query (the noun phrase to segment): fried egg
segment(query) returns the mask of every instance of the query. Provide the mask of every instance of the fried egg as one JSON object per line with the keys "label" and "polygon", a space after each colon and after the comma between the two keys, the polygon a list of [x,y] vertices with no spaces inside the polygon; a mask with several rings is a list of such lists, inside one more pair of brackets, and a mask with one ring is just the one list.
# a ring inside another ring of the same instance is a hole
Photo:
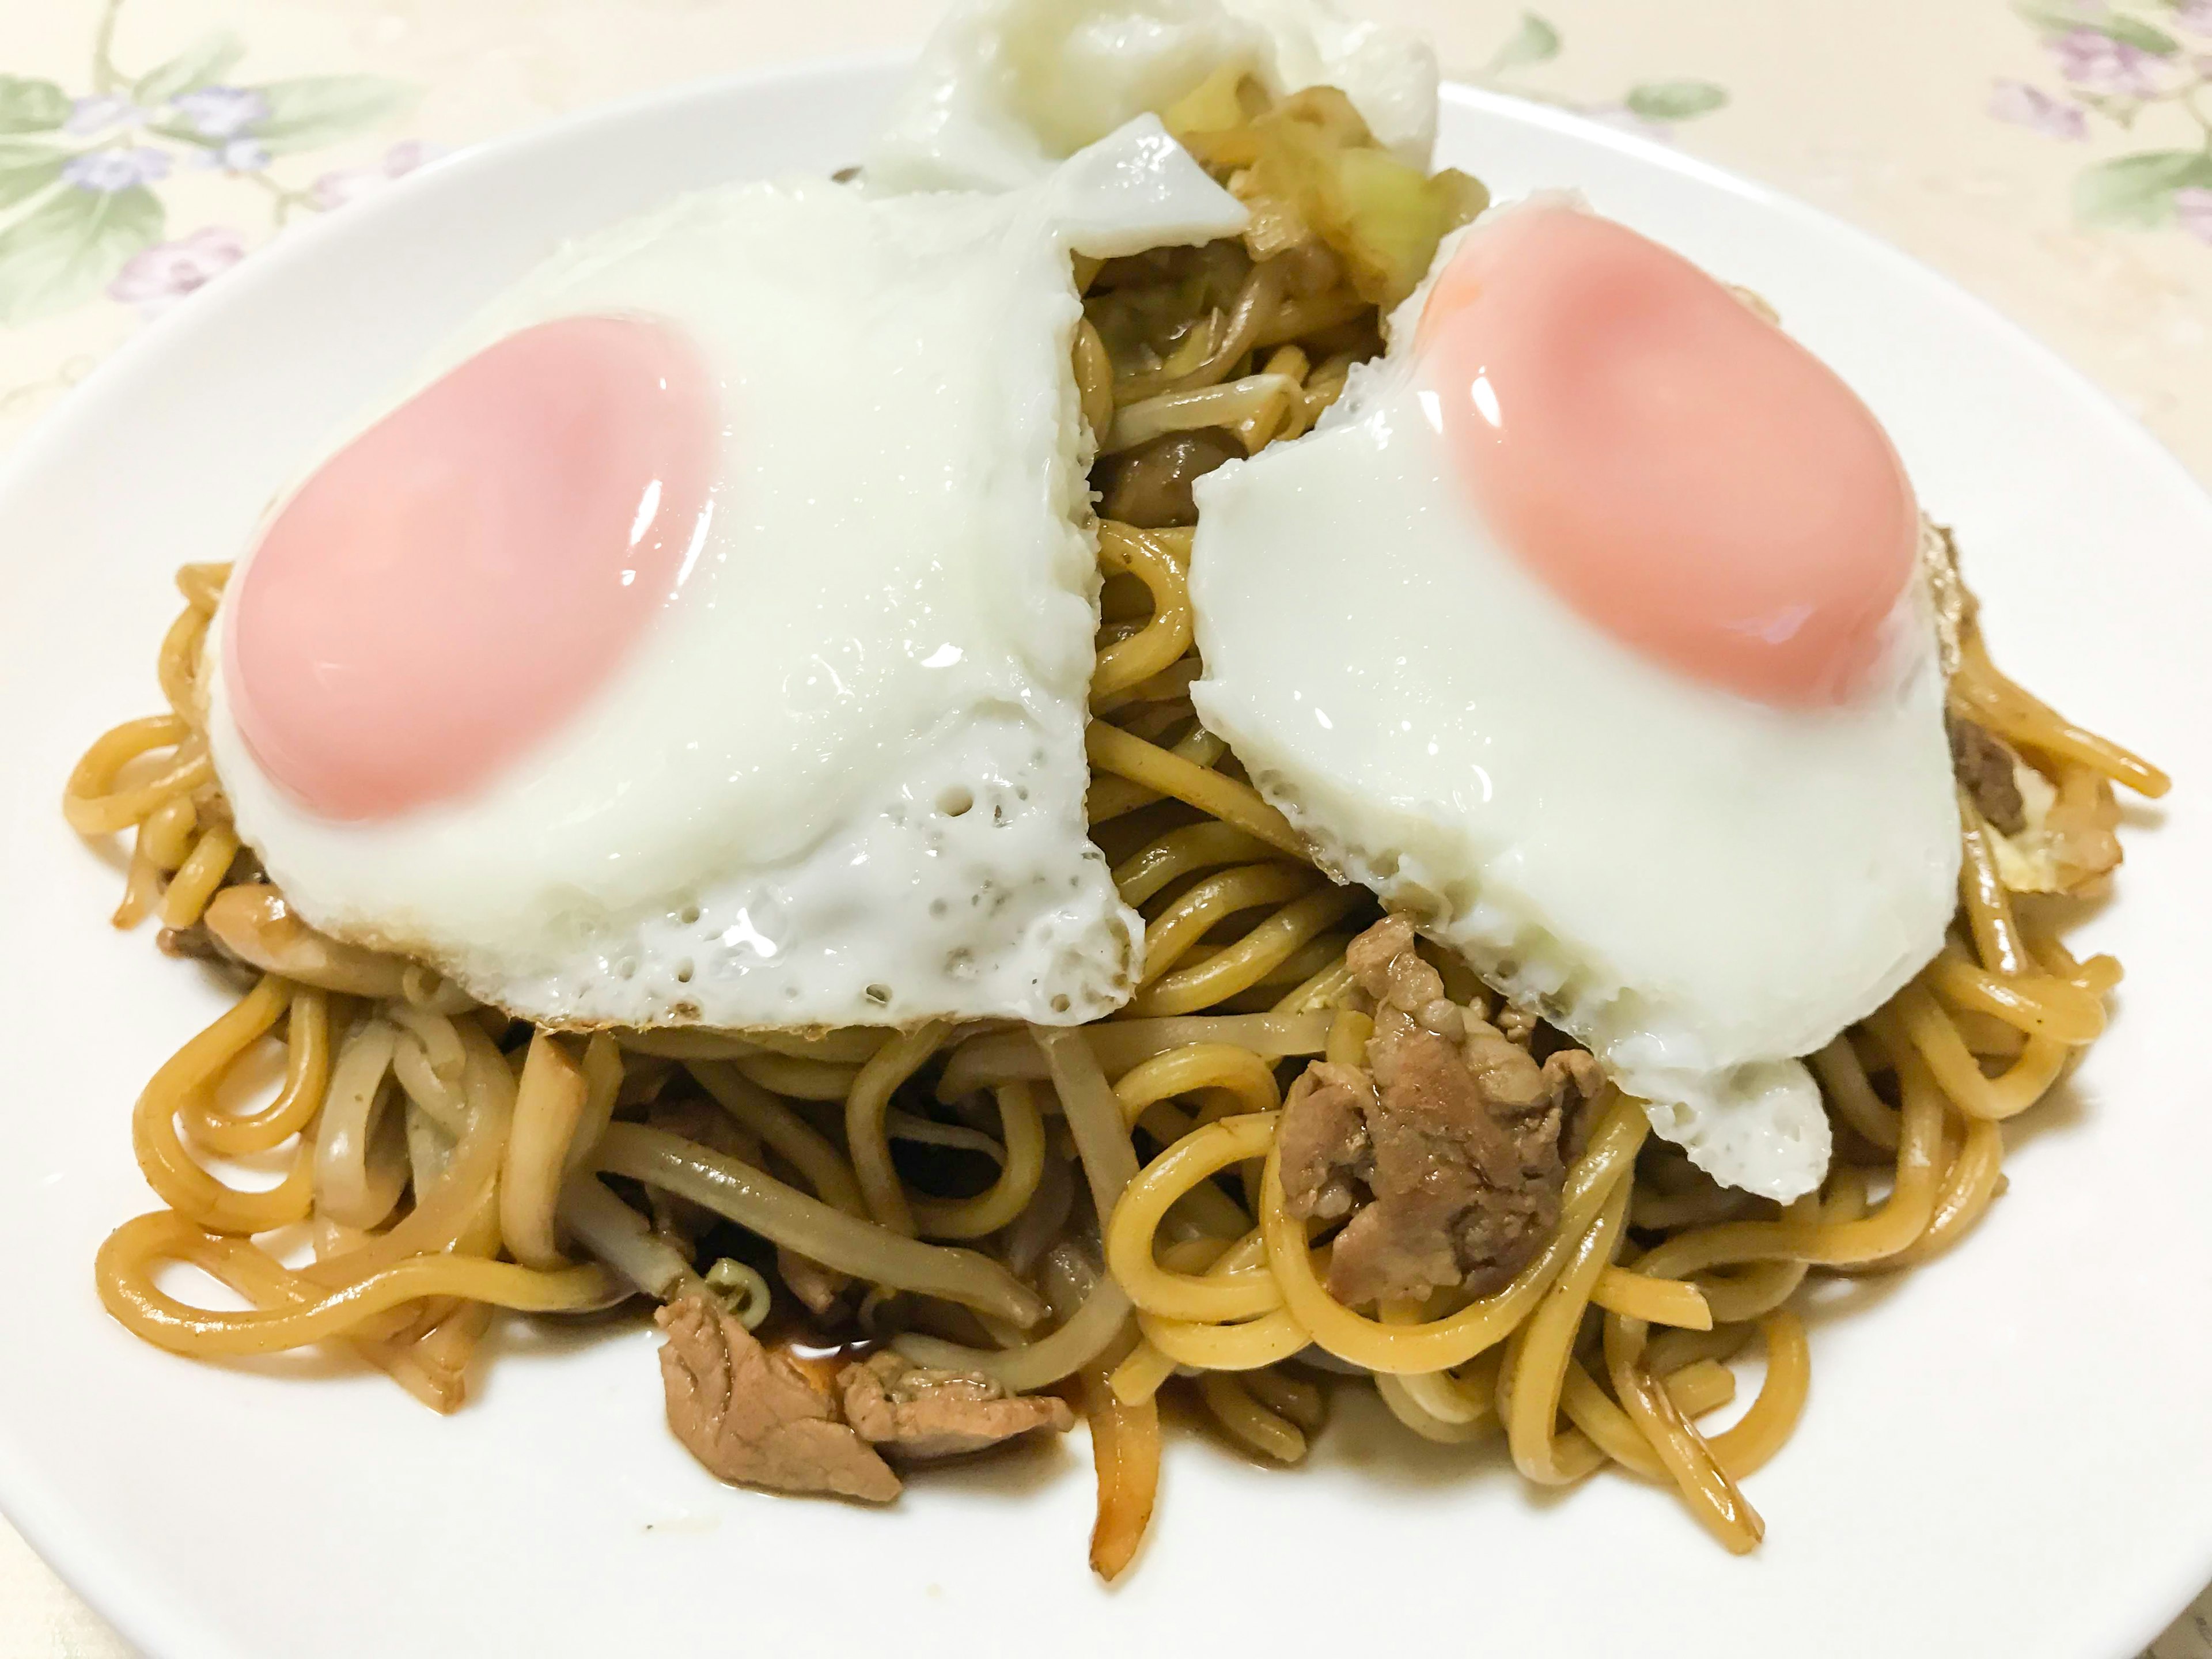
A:
{"label": "fried egg", "polygon": [[1232,94],[1237,76],[1249,74],[1275,97],[1322,84],[1345,92],[1379,142],[1425,170],[1436,130],[1438,71],[1432,47],[1412,32],[1343,16],[1323,0],[963,0],[942,18],[866,160],[864,174],[872,187],[896,191],[956,188],[1003,190],[1034,181],[1062,159],[1145,112],[1166,112],[1210,82]]}
{"label": "fried egg", "polygon": [[1954,906],[1960,845],[1933,616],[1916,567],[1920,517],[1902,465],[1875,418],[1836,374],[1711,276],[1626,228],[1555,199],[1492,214],[1446,241],[1427,282],[1391,317],[1387,356],[1364,368],[1317,430],[1202,479],[1190,582],[1206,676],[1192,691],[1199,712],[1335,873],[1364,884],[1469,960],[1492,984],[1586,1042],[1668,1137],[1720,1181],[1785,1200],[1818,1183],[1830,1152],[1817,1087],[1800,1060],[1882,1003],[1938,950]]}
{"label": "fried egg", "polygon": [[548,1024],[795,1027],[992,1015],[1060,1024],[1096,1018],[1126,999],[1141,932],[1085,834],[1083,737],[1098,583],[1070,348],[1080,313],[1068,260],[1235,233],[1246,216],[1152,121],[1138,122],[1018,191],[873,198],[827,179],[743,185],[681,199],[559,252],[440,348],[276,502],[228,584],[204,677],[210,751],[241,834],[301,915],[331,934],[432,962],[480,998]]}

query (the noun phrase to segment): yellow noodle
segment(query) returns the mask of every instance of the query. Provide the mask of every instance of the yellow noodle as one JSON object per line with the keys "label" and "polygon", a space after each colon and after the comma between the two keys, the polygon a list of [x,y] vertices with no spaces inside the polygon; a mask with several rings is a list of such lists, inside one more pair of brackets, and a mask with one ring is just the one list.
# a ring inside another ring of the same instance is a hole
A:
{"label": "yellow noodle", "polygon": [[1248,865],[1219,872],[1198,882],[1148,920],[1146,933],[1146,951],[1140,984],[1158,980],[1212,930],[1236,914],[1258,906],[1279,903],[1311,892],[1322,879],[1310,869],[1284,863]]}
{"label": "yellow noodle", "polygon": [[216,1179],[191,1157],[180,1138],[177,1121],[180,1113],[210,1110],[207,1102],[222,1075],[283,1015],[292,992],[288,981],[264,976],[247,995],[185,1044],[154,1076],[141,1096],[133,1116],[133,1144],[142,1173],[167,1205],[186,1220],[210,1231],[250,1235],[303,1220],[312,1202],[312,1160],[301,1156],[278,1186],[258,1193],[235,1190]]}
{"label": "yellow noodle", "polygon": [[[1224,1430],[1263,1455],[1295,1462],[1322,1419],[1319,1391],[1273,1367],[1316,1346],[1370,1369],[1390,1412],[1428,1439],[1466,1442],[1505,1424],[1512,1457],[1540,1483],[1572,1480],[1607,1462],[1674,1484],[1715,1536],[1744,1549],[1763,1526],[1735,1486],[1783,1444],[1807,1401],[1809,1354],[1790,1303],[1808,1271],[1890,1272],[1952,1248],[2003,1190],[2002,1120],[2027,1109],[2103,1029],[2117,962],[2075,959],[1999,877],[1995,834],[1965,796],[1958,939],[1888,1006],[1812,1057],[1842,1154],[1820,1188],[1768,1221],[1765,1201],[1723,1189],[1668,1152],[1635,1168],[1646,1124],[1637,1103],[1610,1096],[1565,1183],[1556,1233],[1502,1291],[1355,1310],[1327,1294],[1328,1260],[1284,1205],[1276,1133],[1282,1089],[1305,1056],[1361,1066],[1373,1027],[1343,953],[1364,892],[1331,885],[1194,711],[1188,526],[1148,531],[1109,522],[1098,531],[1106,611],[1092,691],[1088,814],[1117,857],[1116,888],[1148,917],[1144,985],[1121,1016],[1083,1030],[988,1030],[957,1044],[938,1073],[937,1097],[971,1115],[978,1089],[997,1092],[998,1136],[896,1111],[891,1094],[931,1058],[944,1030],[656,1031],[597,1035],[575,1054],[544,1031],[512,1060],[500,1048],[513,1024],[427,967],[328,939],[297,920],[271,886],[225,884],[241,852],[200,732],[199,665],[228,567],[188,566],[155,667],[170,712],[104,733],[70,773],[64,810],[82,834],[136,831],[117,922],[204,929],[265,975],[155,1075],[133,1115],[133,1147],[168,1212],[125,1224],[100,1252],[101,1297],[131,1329],[182,1352],[246,1353],[338,1339],[441,1411],[456,1406],[492,1304],[567,1310],[603,1305],[626,1288],[602,1268],[561,1269],[555,1215],[663,1294],[742,1291],[748,1316],[765,1311],[766,1283],[735,1261],[698,1272],[680,1232],[659,1234],[595,1173],[644,1182],[662,1227],[701,1204],[828,1275],[878,1285],[864,1309],[894,1323],[934,1297],[973,1309],[996,1348],[897,1333],[908,1355],[1032,1389],[1079,1375],[1097,1449],[1102,1499],[1093,1562],[1109,1577],[1134,1556],[1158,1485],[1157,1390],[1180,1365]],[[1195,423],[1227,424],[1248,451],[1304,431],[1342,390],[1375,309],[1342,286],[1336,258],[1261,203],[1292,249],[1256,262],[1241,247],[1075,265],[1091,295],[1071,358],[1084,415],[1105,447]],[[2058,785],[2062,866],[2100,870],[2112,854],[2109,780],[2156,795],[2163,773],[2065,720],[1995,671],[1970,620],[1952,705],[2027,754]],[[1043,1273],[1061,1322],[1037,1337],[1044,1301],[1000,1261],[907,1236],[984,1239],[1027,1269],[1056,1232],[1065,1241],[1071,1139],[1090,1183],[1110,1271],[1091,1283],[1061,1249]],[[789,1166],[813,1197],[740,1160],[615,1115],[663,1097],[679,1060],[759,1158]],[[1000,1164],[985,1193],[951,1200],[911,1188],[890,1160],[894,1137],[982,1150]],[[1734,1395],[1726,1359],[1756,1331],[1766,1346],[1766,1382],[1740,1422],[1707,1442],[1692,1421]],[[156,1289],[154,1273],[172,1261],[210,1271],[256,1306],[243,1315],[204,1313]],[[285,1077],[268,1106],[233,1113],[220,1100],[282,1019]],[[244,1237],[309,1217],[323,1144],[331,1166],[313,1229],[322,1259],[289,1269]],[[289,1171],[267,1192],[234,1190],[199,1159],[284,1151]],[[1464,961],[1423,944],[1455,1002],[1496,1006]],[[1576,1354],[1593,1320],[1603,1328],[1604,1382]],[[1887,1198],[1868,1202],[1868,1147],[1887,1156]],[[1662,1235],[1639,1258],[1620,1249],[1626,1225]],[[1132,1125],[1163,1150],[1140,1171]],[[1241,1170],[1249,1215],[1218,1178]],[[791,1102],[836,1107],[812,1123]]]}
{"label": "yellow noodle", "polygon": [[1205,1370],[1250,1370],[1273,1364],[1300,1352],[1312,1342],[1305,1329],[1288,1311],[1279,1309],[1257,1318],[1237,1323],[1223,1324],[1182,1321],[1139,1312],[1136,1322],[1146,1340],[1177,1364]]}
{"label": "yellow noodle", "polygon": [[860,1069],[846,1099],[845,1122],[848,1153],[869,1212],[878,1223],[893,1231],[911,1236],[916,1231],[913,1213],[891,1159],[884,1121],[891,1093],[938,1049],[948,1027],[942,1022],[932,1022],[886,1044]]}
{"label": "yellow noodle", "polygon": [[1921,976],[1929,988],[1956,1008],[1972,1010],[2001,1020],[2021,1031],[2073,1047],[2094,1042],[2103,1032],[2106,1016],[2100,996],[2054,976],[2008,977],[1992,974],[1947,948]]}
{"label": "yellow noodle", "polygon": [[1140,632],[1098,653],[1091,686],[1093,702],[1127,690],[1161,672],[1182,657],[1191,643],[1193,622],[1185,576],[1163,543],[1148,532],[1107,520],[1099,526],[1099,560],[1103,569],[1137,575],[1152,596],[1152,615]]}
{"label": "yellow noodle", "polygon": [[1829,1108],[1872,1145],[1884,1151],[1895,1151],[1899,1138],[1899,1113],[1876,1096],[1847,1035],[1839,1035],[1811,1057],[1811,1063],[1824,1088],[1825,1099]]}
{"label": "yellow noodle", "polygon": [[329,997],[319,989],[295,988],[289,999],[286,1038],[287,1066],[285,1083],[268,1105],[255,1112],[234,1114],[220,1110],[211,1091],[190,1091],[180,1097],[178,1113],[192,1143],[216,1156],[238,1157],[269,1152],[306,1128],[323,1103],[331,1061]]}
{"label": "yellow noodle", "polygon": [[154,1282],[155,1264],[167,1260],[191,1260],[192,1231],[181,1217],[159,1213],[125,1224],[103,1244],[95,1268],[104,1304],[124,1326],[155,1346],[199,1357],[264,1355],[343,1336],[371,1316],[429,1296],[455,1296],[527,1311],[562,1311],[603,1305],[613,1292],[609,1271],[597,1264],[548,1273],[514,1265],[445,1255],[413,1256],[298,1307],[218,1313],[193,1309],[161,1291]]}
{"label": "yellow noodle", "polygon": [[1683,1280],[1654,1279],[1636,1272],[1607,1265],[1598,1275],[1589,1298],[1593,1304],[1610,1311],[1628,1314],[1651,1322],[1697,1330],[1711,1330],[1715,1319],[1704,1291],[1697,1285]]}
{"label": "yellow noodle", "polygon": [[1303,858],[1303,845],[1285,819],[1249,787],[1126,733],[1103,721],[1093,720],[1085,732],[1086,751],[1094,769],[1194,805],[1274,847]]}
{"label": "yellow noodle", "polygon": [[1335,960],[1282,998],[1273,1006],[1273,1012],[1289,1013],[1320,1011],[1333,1008],[1352,989],[1357,981],[1340,952]]}
{"label": "yellow noodle", "polygon": [[240,848],[240,839],[228,825],[219,824],[210,827],[199,838],[171,880],[159,906],[159,916],[165,927],[187,928],[198,921],[208,902],[224,878]]}
{"label": "yellow noodle", "polygon": [[1111,422],[1115,405],[1115,390],[1112,362],[1097,328],[1086,318],[1079,324],[1073,356],[1081,410],[1095,445],[1103,435]]}
{"label": "yellow noodle", "polygon": [[1362,889],[1333,887],[1285,904],[1234,944],[1192,967],[1154,979],[1147,963],[1148,982],[1127,1006],[1130,1017],[1158,1017],[1194,1012],[1249,989],[1308,940],[1370,898]]}
{"label": "yellow noodle", "polygon": [[1149,1400],[1174,1372],[1176,1363],[1147,1340],[1141,1340],[1109,1375],[1109,1382],[1116,1399],[1127,1405]]}
{"label": "yellow noodle", "polygon": [[1514,1330],[1507,1344],[1504,1375],[1511,1379],[1504,1417],[1509,1449],[1523,1476],[1540,1485],[1564,1486],[1585,1476],[1600,1461],[1593,1449],[1566,1451],[1556,1434],[1560,1396],[1572,1350],[1593,1291],[1619,1243],[1629,1201],[1628,1182],[1614,1183],[1597,1216],[1574,1245],[1567,1261],[1528,1317]]}
{"label": "yellow noodle", "polygon": [[190,605],[176,617],[162,641],[156,658],[157,677],[164,698],[176,714],[190,722],[196,719],[197,681],[201,653],[210,619],[210,615],[195,605]]}
{"label": "yellow noodle", "polygon": [[1281,1103],[1273,1067],[1252,1050],[1230,1043],[1194,1043],[1151,1057],[1126,1071],[1113,1085],[1126,1122],[1134,1123],[1152,1103],[1200,1091],[1217,1091],[1235,1101],[1238,1109],[1248,1113],[1269,1113]]}
{"label": "yellow noodle", "polygon": [[[1630,1416],[1603,1392],[1578,1361],[1570,1362],[1562,1394],[1562,1410],[1578,1431],[1606,1457],[1633,1473],[1653,1480],[1665,1479],[1665,1469]],[[1661,1384],[1678,1411],[1692,1419],[1731,1402],[1736,1390],[1735,1376],[1723,1365],[1708,1359],[1697,1361],[1664,1376]]]}
{"label": "yellow noodle", "polygon": [[1153,1236],[1171,1204],[1195,1185],[1238,1161],[1265,1157],[1273,1144],[1276,1116],[1265,1113],[1222,1119],[1187,1134],[1147,1166],[1126,1188],[1106,1231],[1107,1266],[1139,1309],[1156,1316],[1188,1321],[1226,1322],[1262,1314],[1282,1304],[1283,1296],[1272,1274],[1241,1274],[1228,1278],[1203,1277],[1164,1268],[1154,1259]]}
{"label": "yellow noodle", "polygon": [[1970,796],[1962,789],[1959,795],[1962,829],[1962,858],[1959,880],[1961,905],[1984,966],[1998,974],[2015,976],[2029,971],[2031,959],[1997,866],[1991,842],[1994,833],[1982,818]]}
{"label": "yellow noodle", "polygon": [[2075,761],[2152,799],[2164,795],[2171,785],[2166,775],[2118,744],[2074,726],[2001,673],[1990,660],[1978,629],[1968,629],[1961,640],[1961,663],[1950,687],[1952,698],[2000,737],[2052,756]]}
{"label": "yellow noodle", "polygon": [[2018,1060],[2001,1078],[1988,1079],[1941,1006],[1917,981],[1901,990],[1887,1013],[1899,1022],[1948,1097],[1968,1116],[1999,1121],[2016,1115],[2039,1100],[2063,1071],[2070,1054],[2067,1045],[2042,1036],[2030,1037]]}
{"label": "yellow noodle", "polygon": [[[115,726],[94,742],[71,773],[64,788],[64,811],[70,827],[84,836],[110,835],[137,823],[165,801],[201,787],[212,780],[212,768],[204,747],[195,747],[187,723],[176,714],[164,714],[131,720]],[[167,770],[144,784],[127,788],[117,787],[117,777],[125,765],[140,756],[164,747],[178,751]]]}
{"label": "yellow noodle", "polygon": [[1123,902],[1140,907],[1164,888],[1182,877],[1231,863],[1246,863],[1281,856],[1280,851],[1240,830],[1217,821],[1210,821],[1176,830],[1153,841],[1116,867],[1113,877]]}

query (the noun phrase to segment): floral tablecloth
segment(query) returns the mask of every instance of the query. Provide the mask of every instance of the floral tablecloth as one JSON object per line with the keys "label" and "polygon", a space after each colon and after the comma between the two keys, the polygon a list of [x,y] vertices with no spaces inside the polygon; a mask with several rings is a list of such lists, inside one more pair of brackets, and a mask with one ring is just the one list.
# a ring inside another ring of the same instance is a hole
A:
{"label": "floral tablecloth", "polygon": [[[1492,0],[1364,0],[1364,9],[1429,31],[1450,75],[1639,130],[1804,197],[1888,239],[1955,277],[2085,368],[2206,479],[2212,480],[2212,0],[1537,0],[1536,13]],[[337,211],[446,151],[638,89],[722,71],[917,42],[935,8],[907,0],[13,0],[0,9],[0,447],[12,443],[108,352],[297,221]],[[15,1659],[93,1659],[127,1650],[0,1522],[0,1653]],[[2212,1659],[2212,1591],[2152,1649],[2152,1659]]]}

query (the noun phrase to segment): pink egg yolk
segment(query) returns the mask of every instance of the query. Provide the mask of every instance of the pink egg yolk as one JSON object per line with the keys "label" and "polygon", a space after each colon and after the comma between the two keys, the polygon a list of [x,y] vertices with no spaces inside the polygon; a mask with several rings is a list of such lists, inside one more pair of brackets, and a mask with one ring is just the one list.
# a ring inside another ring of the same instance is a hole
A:
{"label": "pink egg yolk", "polygon": [[530,327],[486,348],[392,411],[326,461],[275,514],[228,599],[224,670],[234,719],[258,764],[276,786],[311,812],[334,820],[374,820],[468,794],[561,726],[618,669],[678,586],[706,527],[721,424],[711,375],[690,341],[666,324],[633,318],[583,315]]}
{"label": "pink egg yolk", "polygon": [[1588,622],[1679,673],[1772,705],[1810,707],[1842,703],[1859,693],[1884,651],[1885,627],[1914,569],[1918,508],[1898,456],[1875,417],[1832,370],[1693,264],[1620,225],[1562,205],[1514,210],[1470,234],[1433,287],[1418,328],[1422,374],[1456,471],[1479,512],[1513,556]]}

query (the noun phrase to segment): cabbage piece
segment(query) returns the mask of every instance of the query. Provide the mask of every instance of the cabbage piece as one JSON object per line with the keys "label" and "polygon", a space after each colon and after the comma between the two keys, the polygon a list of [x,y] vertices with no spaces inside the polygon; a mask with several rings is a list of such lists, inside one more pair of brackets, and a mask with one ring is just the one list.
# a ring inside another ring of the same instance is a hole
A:
{"label": "cabbage piece", "polygon": [[1377,144],[1346,94],[1332,88],[1309,88],[1237,125],[1207,131],[1203,124],[1225,118],[1238,104],[1211,83],[1198,89],[1173,112],[1186,125],[1177,136],[1253,212],[1245,243],[1255,259],[1271,257],[1312,235],[1343,257],[1352,289],[1363,299],[1387,310],[1418,286],[1444,234],[1471,220],[1488,204],[1487,192],[1479,181],[1454,169],[1427,176]]}

